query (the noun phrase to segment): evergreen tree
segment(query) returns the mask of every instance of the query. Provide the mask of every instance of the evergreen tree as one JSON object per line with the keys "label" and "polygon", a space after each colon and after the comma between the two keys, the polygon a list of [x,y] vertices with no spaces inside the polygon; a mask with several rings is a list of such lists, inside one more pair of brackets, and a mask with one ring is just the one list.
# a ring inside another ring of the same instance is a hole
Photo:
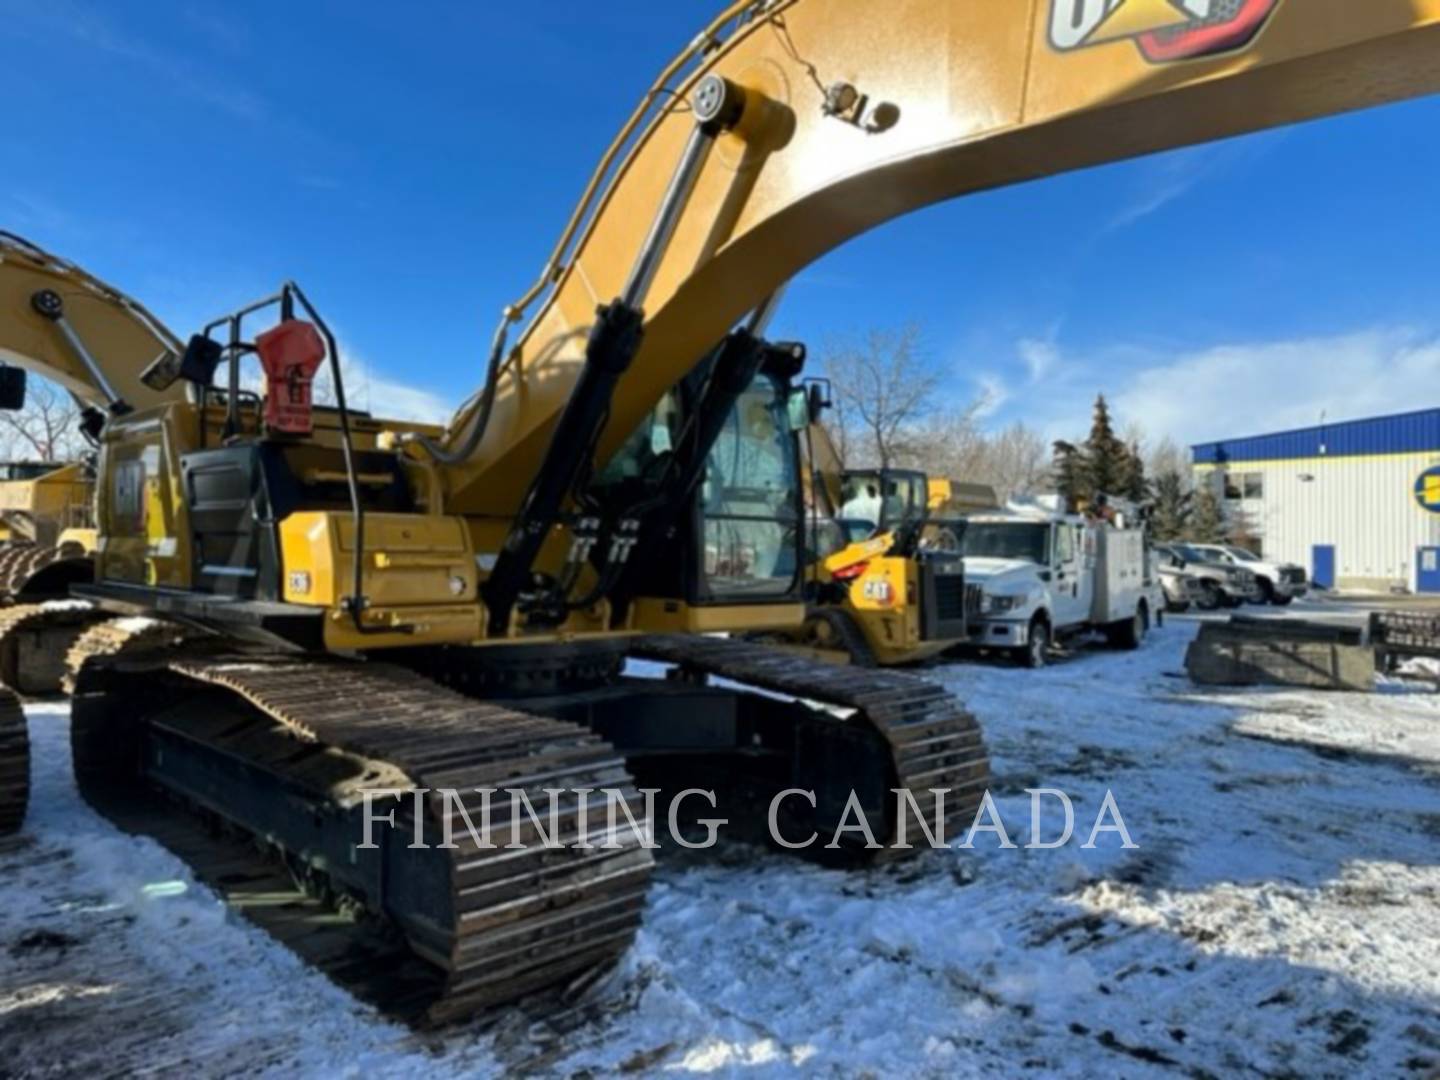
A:
{"label": "evergreen tree", "polygon": [[1074,444],[1060,439],[1053,444],[1052,475],[1054,488],[1066,501],[1073,510],[1081,499],[1089,500],[1092,490],[1088,483],[1088,470],[1084,452]]}
{"label": "evergreen tree", "polygon": [[1183,474],[1177,470],[1165,470],[1154,480],[1154,502],[1150,525],[1152,536],[1156,541],[1170,541],[1186,537],[1189,528],[1193,496],[1187,489]]}
{"label": "evergreen tree", "polygon": [[1132,442],[1126,449],[1122,465],[1120,482],[1116,494],[1138,504],[1143,504],[1149,501],[1151,495],[1150,484],[1146,476],[1145,465],[1138,442]]}
{"label": "evergreen tree", "polygon": [[1096,400],[1091,431],[1084,448],[1087,494],[1124,495],[1129,466],[1130,450],[1115,433],[1106,401],[1102,393]]}
{"label": "evergreen tree", "polygon": [[1220,543],[1225,541],[1227,529],[1223,504],[1212,487],[1204,486],[1195,494],[1186,538],[1199,543]]}

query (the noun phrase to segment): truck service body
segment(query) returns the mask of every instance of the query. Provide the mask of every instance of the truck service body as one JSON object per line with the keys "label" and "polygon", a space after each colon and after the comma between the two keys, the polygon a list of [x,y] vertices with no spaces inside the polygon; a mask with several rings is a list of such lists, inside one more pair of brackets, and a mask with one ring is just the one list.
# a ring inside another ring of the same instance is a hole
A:
{"label": "truck service body", "polygon": [[1117,646],[1136,648],[1164,606],[1163,595],[1151,571],[1144,530],[1064,512],[1055,499],[1011,504],[1003,511],[970,516],[963,538],[964,569],[971,595],[970,644],[974,647],[1011,650],[1032,667],[1041,665],[1051,642],[1090,631],[1102,631]]}

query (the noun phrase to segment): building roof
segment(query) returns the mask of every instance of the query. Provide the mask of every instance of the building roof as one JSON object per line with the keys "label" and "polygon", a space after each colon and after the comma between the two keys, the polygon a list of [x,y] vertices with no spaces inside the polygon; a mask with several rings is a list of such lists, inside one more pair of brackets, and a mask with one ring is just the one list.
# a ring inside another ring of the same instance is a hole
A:
{"label": "building roof", "polygon": [[1211,464],[1392,454],[1440,451],[1440,409],[1429,409],[1411,413],[1326,424],[1276,433],[1192,445],[1193,460],[1197,464]]}

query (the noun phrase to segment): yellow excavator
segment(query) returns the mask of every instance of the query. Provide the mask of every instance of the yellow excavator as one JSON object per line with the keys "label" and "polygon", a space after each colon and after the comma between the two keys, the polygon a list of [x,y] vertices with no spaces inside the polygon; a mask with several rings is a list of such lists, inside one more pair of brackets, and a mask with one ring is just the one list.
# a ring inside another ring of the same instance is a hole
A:
{"label": "yellow excavator", "polygon": [[[443,1021],[575,978],[622,955],[639,924],[652,862],[640,828],[610,826],[582,794],[610,788],[643,815],[631,778],[722,782],[743,822],[795,788],[814,797],[780,799],[777,832],[792,838],[839,830],[848,806],[863,807],[881,851],[848,832],[828,854],[852,861],[906,855],[928,813],[969,817],[987,777],[976,723],[945,691],[901,672],[843,669],[712,635],[795,625],[803,599],[802,484],[790,434],[812,420],[792,351],[763,342],[765,318],[786,279],[847,238],[942,198],[1440,89],[1440,0],[1035,0],[973,5],[914,0],[749,0],[729,6],[670,64],[607,152],[536,283],[504,311],[480,389],[442,430],[361,415],[345,403],[342,359],[319,311],[293,282],[177,343],[136,304],[64,262],[17,241],[0,261],[0,360],[42,372],[92,403],[101,421],[95,583],[74,590],[107,614],[71,647],[72,742],[78,786],[95,807],[118,817],[155,792],[267,847],[323,899],[391,930],[433,977],[425,1015]],[[612,844],[537,845],[536,821],[508,820],[529,842],[498,848],[461,830],[454,847],[412,846],[410,833],[483,813],[485,790],[559,791],[556,816],[564,836],[607,836]],[[397,827],[367,846],[362,805],[396,793]],[[324,364],[336,387],[333,407],[313,402],[313,376]],[[669,679],[623,675],[627,657],[666,664]],[[267,391],[251,393],[241,366],[259,364]],[[896,789],[911,796],[920,814],[897,814]]]}

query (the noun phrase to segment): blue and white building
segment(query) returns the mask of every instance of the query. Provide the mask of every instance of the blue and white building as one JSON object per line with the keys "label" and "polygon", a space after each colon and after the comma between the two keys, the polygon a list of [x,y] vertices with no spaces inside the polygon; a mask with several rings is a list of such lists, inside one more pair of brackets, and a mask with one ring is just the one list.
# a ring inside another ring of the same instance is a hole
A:
{"label": "blue and white building", "polygon": [[1316,584],[1329,587],[1440,593],[1440,409],[1332,424],[1192,446],[1196,485],[1208,485],[1223,499],[1228,513],[1248,533],[1259,538],[1266,557],[1306,566]]}

